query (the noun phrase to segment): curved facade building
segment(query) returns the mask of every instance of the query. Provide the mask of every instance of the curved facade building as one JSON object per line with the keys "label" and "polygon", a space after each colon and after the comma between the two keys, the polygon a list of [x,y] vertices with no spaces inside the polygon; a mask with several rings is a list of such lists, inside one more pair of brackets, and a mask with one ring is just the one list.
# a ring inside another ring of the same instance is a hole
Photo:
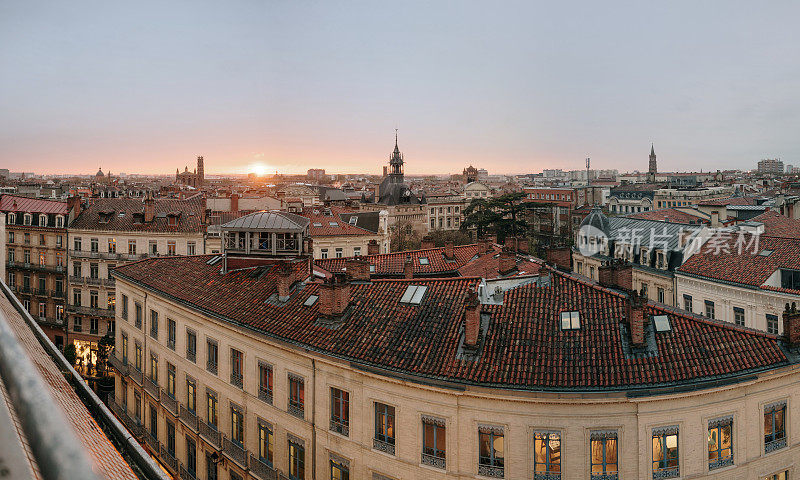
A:
{"label": "curved facade building", "polygon": [[786,313],[786,337],[779,337],[689,314],[547,268],[538,279],[518,280],[501,295],[483,293],[481,278],[371,280],[365,263],[353,260],[343,274],[322,283],[311,281],[308,258],[209,256],[153,258],[119,267],[115,272],[118,293],[116,355],[111,361],[119,372],[114,409],[149,450],[180,478],[427,479],[501,478],[519,479],[794,478],[800,458],[800,382],[799,361],[800,314]]}

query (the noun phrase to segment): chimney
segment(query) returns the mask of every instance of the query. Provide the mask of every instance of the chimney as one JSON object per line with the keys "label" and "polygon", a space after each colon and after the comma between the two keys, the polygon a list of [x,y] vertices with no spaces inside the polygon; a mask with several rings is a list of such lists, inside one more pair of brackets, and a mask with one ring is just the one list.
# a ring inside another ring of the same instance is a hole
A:
{"label": "chimney", "polygon": [[512,236],[506,236],[504,246],[511,249],[514,251],[518,250],[517,249],[517,241],[516,237]]}
{"label": "chimney", "polygon": [[434,248],[435,245],[433,239],[430,235],[426,235],[422,238],[421,245],[421,249],[429,249]]}
{"label": "chimney", "polygon": [[144,219],[145,223],[150,223],[154,220],[155,214],[155,200],[153,197],[152,192],[148,192],[148,193],[143,202],[144,204]]}
{"label": "chimney", "polygon": [[349,296],[350,286],[344,273],[337,272],[330,278],[325,280],[325,282],[319,285],[319,291],[318,310],[319,314],[325,317],[338,317],[343,314],[349,303]]}
{"label": "chimney", "polygon": [[403,270],[405,279],[412,279],[413,277],[413,263],[412,259],[410,255],[408,255],[405,261]]}
{"label": "chimney", "polygon": [[554,264],[560,269],[568,272],[571,271],[572,263],[572,249],[568,246],[553,246],[546,249],[546,258],[547,262]]}
{"label": "chimney", "polygon": [[379,246],[378,242],[374,239],[373,239],[368,242],[367,249],[367,254],[370,255],[376,255],[380,253],[379,250]]}
{"label": "chimney", "polygon": [[365,260],[357,258],[352,258],[347,260],[346,261],[346,270],[347,276],[350,281],[355,281],[370,282],[370,263]]}
{"label": "chimney", "polygon": [[453,260],[455,258],[454,253],[454,243],[451,239],[445,242],[444,255],[444,257],[449,260]]}
{"label": "chimney", "polygon": [[800,311],[798,311],[795,303],[793,302],[790,306],[787,302],[785,311],[783,314],[783,337],[790,347],[795,347],[800,346]]}
{"label": "chimney", "polygon": [[613,288],[615,285],[615,280],[614,269],[613,264],[609,263],[604,263],[598,267],[598,280],[600,285],[606,287]]}
{"label": "chimney", "polygon": [[528,254],[529,252],[529,244],[527,239],[523,238],[517,240],[517,248],[518,252],[524,254]]}
{"label": "chimney", "polygon": [[647,303],[646,297],[640,295],[635,291],[630,293],[626,305],[626,316],[630,332],[632,345],[639,347],[644,346],[645,342],[644,334],[645,310]]}
{"label": "chimney", "polygon": [[516,269],[516,254],[513,250],[508,247],[504,247],[501,251],[499,255],[498,264],[498,270],[501,275],[504,275]]}
{"label": "chimney", "polygon": [[303,239],[304,247],[303,253],[310,255],[313,257],[314,253],[313,248],[313,240],[311,237],[307,237]]}
{"label": "chimney", "polygon": [[237,193],[231,193],[230,198],[230,211],[233,212],[238,212],[239,210],[239,199],[240,195]]}
{"label": "chimney", "polygon": [[465,329],[464,346],[472,348],[477,347],[481,329],[480,308],[480,303],[475,289],[471,287],[466,296],[464,304],[465,312]]}
{"label": "chimney", "polygon": [[77,217],[81,213],[82,209],[82,204],[80,196],[71,196],[67,198],[68,211],[72,216],[73,219]]}
{"label": "chimney", "polygon": [[277,292],[279,301],[284,302],[289,299],[291,286],[294,282],[294,272],[293,265],[289,262],[284,262],[279,265],[277,283]]}
{"label": "chimney", "polygon": [[600,284],[606,287],[620,289],[627,291],[633,291],[632,271],[633,271],[631,264],[619,259],[613,259],[608,263],[601,265],[598,269],[598,279]]}

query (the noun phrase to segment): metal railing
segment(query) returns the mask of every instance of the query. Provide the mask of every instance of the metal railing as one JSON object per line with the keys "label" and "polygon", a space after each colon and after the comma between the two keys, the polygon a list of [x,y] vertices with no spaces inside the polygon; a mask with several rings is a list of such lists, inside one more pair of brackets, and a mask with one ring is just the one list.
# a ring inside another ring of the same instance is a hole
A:
{"label": "metal railing", "polygon": [[160,390],[156,382],[147,376],[143,377],[145,391],[152,396],[155,400],[159,400],[159,394]]}
{"label": "metal railing", "polygon": [[171,396],[166,391],[162,389],[160,399],[161,404],[174,416],[178,416],[179,412],[177,404],[177,400]]}
{"label": "metal railing", "polygon": [[128,365],[124,363],[114,355],[108,355],[108,362],[111,366],[113,368],[118,371],[121,375],[126,376],[128,375],[128,369],[129,371]]}
{"label": "metal railing", "polygon": [[167,467],[170,471],[174,474],[178,472],[178,461],[175,456],[168,451],[166,447],[162,444],[160,448],[160,459]]}
{"label": "metal railing", "polygon": [[142,372],[135,368],[135,367],[133,368],[129,368],[129,377],[135,381],[139,386],[143,386],[143,376]]}
{"label": "metal railing", "polygon": [[250,461],[249,465],[251,474],[255,474],[259,478],[263,480],[278,480],[278,475],[276,469],[272,466],[262,461],[251,453],[250,456]]}
{"label": "metal railing", "polygon": [[223,452],[230,458],[239,464],[243,468],[247,469],[247,463],[248,451],[242,446],[236,442],[232,441],[226,437],[223,437]]}
{"label": "metal railing", "polygon": [[195,413],[190,411],[181,404],[179,407],[180,412],[179,416],[181,421],[186,425],[191,428],[196,432],[198,431],[198,418]]}
{"label": "metal railing", "polygon": [[222,448],[222,435],[220,431],[214,427],[213,427],[201,419],[200,418],[199,422],[199,433],[204,439],[218,450]]}

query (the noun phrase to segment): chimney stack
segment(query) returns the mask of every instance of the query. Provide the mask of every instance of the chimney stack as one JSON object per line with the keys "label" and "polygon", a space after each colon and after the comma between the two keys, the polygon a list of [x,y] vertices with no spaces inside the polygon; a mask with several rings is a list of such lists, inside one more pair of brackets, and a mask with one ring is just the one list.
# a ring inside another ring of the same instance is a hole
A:
{"label": "chimney stack", "polygon": [[504,275],[509,273],[516,269],[516,254],[511,248],[507,247],[503,247],[499,255],[498,262],[498,270],[501,275]]}
{"label": "chimney stack", "polygon": [[426,235],[422,238],[421,245],[421,249],[430,249],[434,248],[435,245],[433,239],[430,235]]}
{"label": "chimney stack", "polygon": [[82,209],[82,204],[81,197],[76,195],[77,196],[70,196],[67,200],[68,210],[69,214],[71,214],[73,219],[77,217],[81,213]]}
{"label": "chimney stack", "polygon": [[546,249],[546,260],[550,263],[555,264],[560,269],[568,272],[571,271],[572,265],[572,251],[570,246],[553,246]]}
{"label": "chimney stack", "polygon": [[370,240],[369,241],[367,247],[367,254],[370,255],[376,255],[380,253],[379,250],[379,246],[378,242],[374,239]]}
{"label": "chimney stack", "polygon": [[239,210],[239,199],[240,195],[237,193],[231,193],[230,198],[230,211],[233,212],[238,212]]}
{"label": "chimney stack", "polygon": [[800,311],[798,311],[796,304],[793,302],[790,306],[787,302],[785,311],[783,314],[783,335],[786,342],[792,347],[800,346]]}
{"label": "chimney stack", "polygon": [[455,258],[454,253],[454,242],[451,240],[449,240],[445,242],[444,254],[445,259],[449,260],[453,260]]}
{"label": "chimney stack", "polygon": [[644,346],[645,342],[644,334],[645,310],[647,303],[647,298],[634,291],[630,293],[626,305],[626,315],[630,332],[632,345],[638,347]]}
{"label": "chimney stack", "polygon": [[598,269],[598,278],[600,285],[611,288],[621,289],[627,291],[633,291],[632,270],[631,264],[619,259],[612,259],[611,261],[602,265]]}
{"label": "chimney stack", "polygon": [[405,261],[403,270],[405,279],[412,279],[413,277],[413,263],[412,259],[410,255],[408,255]]}
{"label": "chimney stack", "polygon": [[277,281],[277,292],[279,301],[284,302],[288,300],[290,296],[290,290],[295,280],[293,265],[289,262],[284,262],[279,265]]}
{"label": "chimney stack", "polygon": [[356,257],[346,260],[346,270],[347,276],[350,281],[355,281],[370,282],[370,263],[367,261]]}
{"label": "chimney stack", "polygon": [[517,248],[517,241],[516,237],[512,236],[506,236],[504,246],[511,249],[516,252]]}
{"label": "chimney stack", "polygon": [[144,219],[145,223],[150,223],[154,220],[155,214],[155,200],[153,197],[152,192],[148,192],[143,202],[144,204]]}
{"label": "chimney stack", "polygon": [[319,292],[318,310],[319,314],[328,318],[342,316],[349,303],[349,298],[350,286],[344,273],[337,272],[330,278],[325,280],[325,282],[319,285]]}
{"label": "chimney stack", "polygon": [[477,347],[481,329],[480,304],[477,294],[477,291],[471,287],[466,295],[464,307],[465,309],[465,333],[464,346],[473,348]]}
{"label": "chimney stack", "polygon": [[529,244],[527,239],[523,238],[517,240],[517,248],[518,252],[524,254],[528,254],[529,252]]}

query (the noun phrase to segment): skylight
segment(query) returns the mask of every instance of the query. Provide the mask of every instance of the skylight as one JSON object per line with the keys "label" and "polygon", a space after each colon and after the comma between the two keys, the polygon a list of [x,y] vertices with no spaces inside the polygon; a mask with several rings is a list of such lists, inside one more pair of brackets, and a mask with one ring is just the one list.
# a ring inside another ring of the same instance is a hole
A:
{"label": "skylight", "polygon": [[329,222],[329,225],[332,227],[337,227],[339,226],[338,222]]}
{"label": "skylight", "polygon": [[419,264],[422,265],[428,265],[429,263],[429,261],[427,257],[420,257],[419,260]]}
{"label": "skylight", "polygon": [[304,302],[304,306],[309,307],[313,306],[315,304],[319,297],[316,295],[310,295],[306,301]]}
{"label": "skylight", "polygon": [[671,326],[667,315],[657,315],[652,317],[657,332],[663,332],[671,330]]}
{"label": "skylight", "polygon": [[580,328],[580,313],[577,311],[569,311],[565,312],[561,312],[561,330],[576,330]]}
{"label": "skylight", "polygon": [[772,254],[773,252],[773,250],[765,249],[760,252],[759,253],[760,256],[766,257]]}
{"label": "skylight", "polygon": [[357,224],[358,218],[358,217],[354,215],[349,218],[349,224],[354,226]]}
{"label": "skylight", "polygon": [[322,227],[322,223],[316,222],[314,222],[313,225],[315,227]]}
{"label": "skylight", "polygon": [[409,285],[400,300],[401,303],[416,304],[416,305],[420,304],[423,297],[427,289],[427,286]]}
{"label": "skylight", "polygon": [[369,268],[370,273],[374,273],[376,270],[375,265],[370,265]]}

